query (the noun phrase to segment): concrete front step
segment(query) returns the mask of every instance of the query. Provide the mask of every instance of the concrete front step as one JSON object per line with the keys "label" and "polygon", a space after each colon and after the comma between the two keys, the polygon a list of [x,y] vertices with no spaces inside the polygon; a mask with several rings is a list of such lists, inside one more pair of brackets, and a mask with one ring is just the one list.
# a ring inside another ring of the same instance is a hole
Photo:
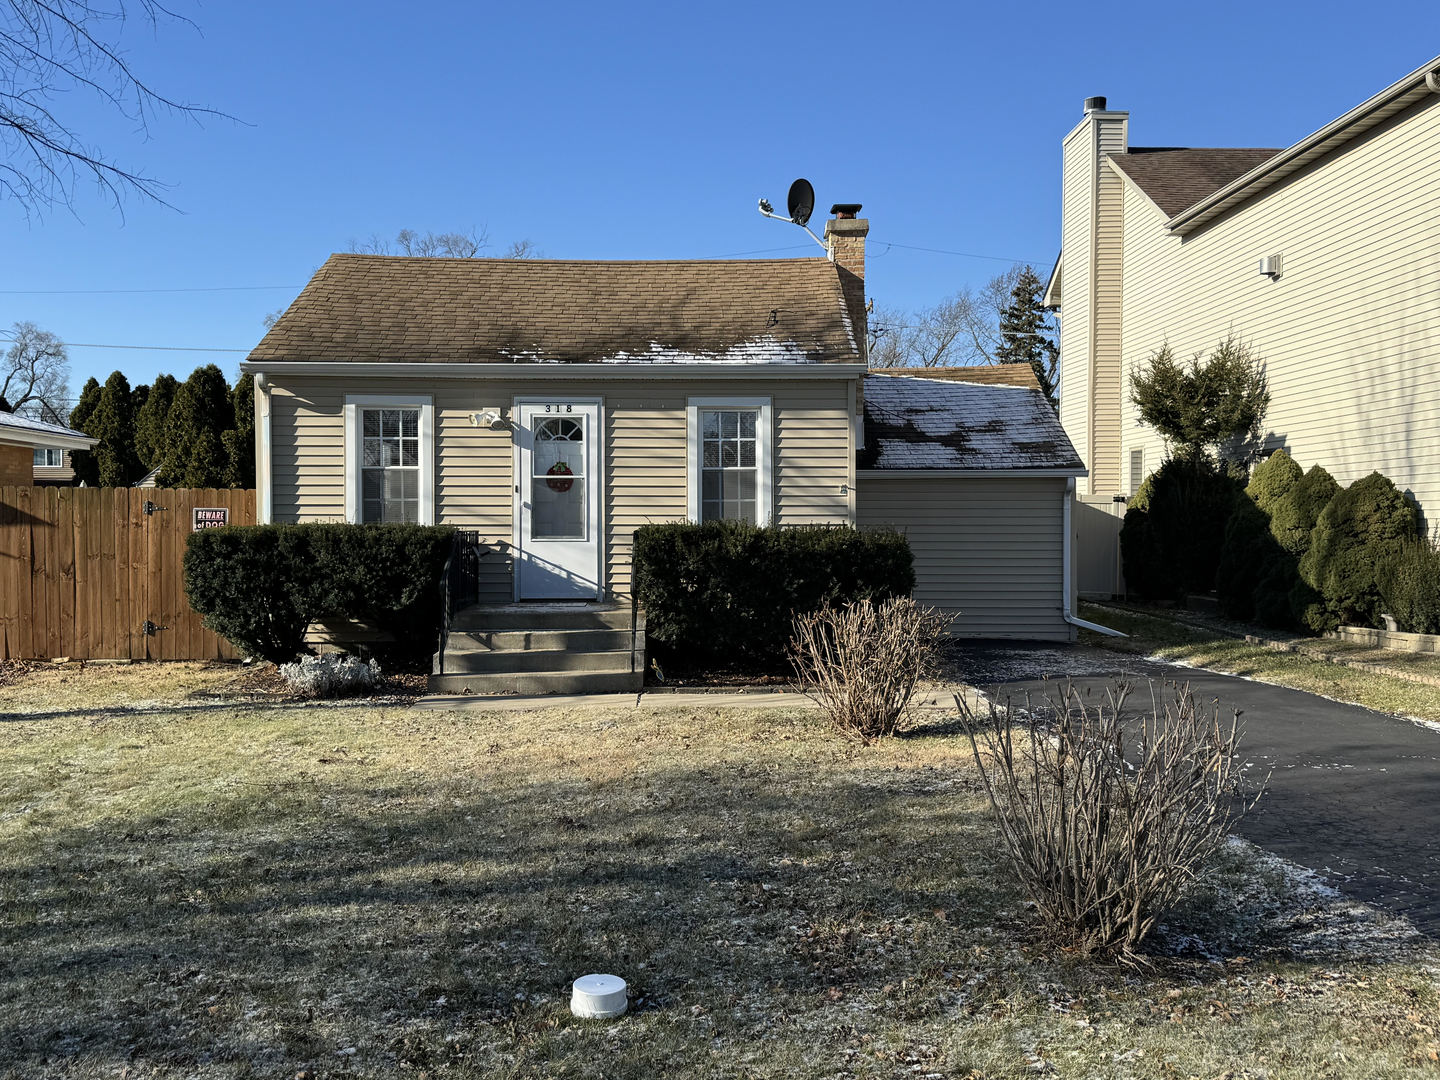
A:
{"label": "concrete front step", "polygon": [[566,694],[626,692],[639,693],[643,686],[643,672],[626,670],[603,671],[461,674],[431,675],[428,682],[428,693],[461,694],[465,693],[480,694],[509,693],[526,694]]}
{"label": "concrete front step", "polygon": [[588,652],[627,651],[635,644],[643,641],[643,632],[635,635],[628,629],[611,629],[518,630],[489,632],[452,630],[448,636],[449,651],[510,652],[537,650],[562,650]]}
{"label": "concrete front step", "polygon": [[644,627],[643,615],[636,616],[629,604],[607,604],[572,602],[532,602],[489,605],[473,605],[455,613],[451,622],[451,633],[463,632],[542,631],[574,630],[631,629],[633,619],[638,630]]}
{"label": "concrete front step", "polygon": [[[550,649],[523,651],[488,651],[478,648],[457,648],[453,634],[443,657],[443,673],[500,673],[567,672],[630,669],[632,656],[627,636],[626,648],[622,650],[584,651],[561,649]],[[643,658],[637,657],[633,666],[643,668]]]}

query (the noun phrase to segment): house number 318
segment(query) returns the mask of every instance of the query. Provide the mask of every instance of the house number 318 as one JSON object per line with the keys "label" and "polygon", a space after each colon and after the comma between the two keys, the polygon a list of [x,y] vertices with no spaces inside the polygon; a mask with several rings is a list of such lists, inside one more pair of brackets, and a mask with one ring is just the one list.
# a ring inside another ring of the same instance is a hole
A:
{"label": "house number 318", "polygon": [[545,412],[549,413],[553,412],[558,413],[573,413],[573,404],[545,404]]}

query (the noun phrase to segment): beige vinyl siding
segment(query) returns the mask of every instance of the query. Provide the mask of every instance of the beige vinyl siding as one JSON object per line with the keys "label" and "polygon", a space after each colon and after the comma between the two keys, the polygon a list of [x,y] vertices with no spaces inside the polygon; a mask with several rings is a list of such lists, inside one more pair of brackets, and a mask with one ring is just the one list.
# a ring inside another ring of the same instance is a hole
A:
{"label": "beige vinyl siding", "polygon": [[1060,313],[1060,420],[1082,461],[1089,462],[1089,403],[1091,396],[1089,369],[1090,315],[1092,296],[1091,259],[1095,157],[1093,124],[1087,120],[1071,133],[1064,143],[1062,158],[1063,178],[1062,201],[1062,276],[1063,298]]}
{"label": "beige vinyl siding", "polygon": [[851,522],[849,487],[854,483],[849,406],[852,379],[673,380],[658,372],[653,380],[526,382],[518,380],[449,380],[347,379],[343,376],[276,379],[272,399],[274,521],[343,520],[345,503],[343,403],[347,394],[426,393],[435,398],[435,501],[437,522],[478,530],[491,548],[481,563],[482,600],[500,602],[512,598],[511,554],[514,490],[511,432],[472,426],[470,415],[487,409],[510,408],[516,396],[578,400],[602,398],[604,407],[605,498],[602,549],[608,592],[628,596],[633,531],[642,524],[685,519],[688,505],[689,452],[686,445],[686,408],[689,397],[771,397],[775,427],[773,456],[776,520],[782,524]]}
{"label": "beige vinyl siding", "polygon": [[[1121,394],[1123,213],[1124,183],[1111,167],[1098,169],[1095,231],[1093,335],[1093,369],[1094,389],[1090,458],[1086,459],[1090,472],[1089,485],[1092,492],[1103,495],[1121,492]],[[1099,126],[1099,150],[1102,155],[1126,150],[1124,121],[1102,121]]]}
{"label": "beige vinyl siding", "polygon": [[[1124,344],[1126,367],[1143,361],[1167,340],[1181,359],[1211,348],[1232,329],[1265,360],[1272,400],[1266,423],[1268,446],[1284,446],[1304,467],[1320,463],[1345,484],[1377,469],[1414,494],[1433,522],[1440,507],[1440,217],[1440,158],[1440,99],[1432,96],[1270,191],[1182,240],[1163,230],[1164,215],[1131,186],[1126,191]],[[1132,406],[1123,402],[1125,446],[1146,448],[1147,466],[1158,463],[1162,452],[1159,437],[1139,425]],[[1284,273],[1274,282],[1257,274],[1259,258],[1279,254]]]}
{"label": "beige vinyl siding", "polygon": [[274,522],[343,521],[345,516],[343,390],[313,381],[273,385],[271,397],[272,481],[272,513]]}
{"label": "beige vinyl siding", "polygon": [[1059,478],[902,478],[864,472],[859,483],[859,522],[861,527],[892,526],[906,535],[914,554],[917,582],[915,597],[920,602],[958,613],[950,631],[954,636],[1058,640],[1071,640],[1071,628],[1063,619],[1063,503],[1066,480]]}

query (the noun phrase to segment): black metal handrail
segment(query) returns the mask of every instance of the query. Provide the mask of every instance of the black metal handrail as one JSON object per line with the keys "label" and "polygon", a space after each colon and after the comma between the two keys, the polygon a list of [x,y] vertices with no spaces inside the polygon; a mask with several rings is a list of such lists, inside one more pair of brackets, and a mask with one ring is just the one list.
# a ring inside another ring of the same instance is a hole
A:
{"label": "black metal handrail", "polygon": [[479,532],[474,530],[456,530],[452,542],[452,547],[441,574],[442,621],[437,652],[442,661],[454,615],[465,607],[478,602],[479,588],[479,563],[486,553],[481,544]]}

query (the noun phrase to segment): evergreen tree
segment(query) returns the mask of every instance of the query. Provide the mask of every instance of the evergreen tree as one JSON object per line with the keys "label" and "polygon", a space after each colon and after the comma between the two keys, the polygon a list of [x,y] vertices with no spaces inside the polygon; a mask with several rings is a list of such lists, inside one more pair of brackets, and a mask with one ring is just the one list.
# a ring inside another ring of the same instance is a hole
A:
{"label": "evergreen tree", "polygon": [[150,387],[148,384],[141,384],[133,388],[131,395],[131,407],[132,415],[138,417],[140,411],[144,406],[148,398]]}
{"label": "evergreen tree", "polygon": [[[91,377],[84,385],[77,403],[70,413],[68,427],[89,435],[87,427],[101,397],[102,390],[97,378]],[[95,485],[98,481],[98,467],[93,452],[85,450],[71,451],[71,462],[77,484]]]}
{"label": "evergreen tree", "polygon": [[224,483],[226,467],[222,436],[233,424],[230,388],[218,367],[212,364],[197,368],[177,390],[165,424],[165,442],[161,451],[159,482],[164,486],[217,487]]}
{"label": "evergreen tree", "polygon": [[223,445],[227,461],[226,486],[237,488],[251,488],[255,486],[256,465],[255,444],[254,379],[242,374],[234,387],[231,396],[235,427],[224,434]]}
{"label": "evergreen tree", "polygon": [[179,384],[175,377],[168,374],[160,374],[150,388],[144,404],[136,410],[136,450],[139,461],[147,471],[159,465],[165,443],[166,422]]}
{"label": "evergreen tree", "polygon": [[1249,347],[1232,335],[1221,342],[1206,360],[1197,353],[1187,366],[1176,360],[1168,343],[1155,353],[1143,367],[1130,375],[1131,402],[1138,408],[1142,422],[1159,431],[1178,458],[1195,460],[1205,456],[1212,447],[1237,453],[1242,458],[1258,444],[1261,427],[1270,399],[1262,362],[1251,354]]}
{"label": "evergreen tree", "polygon": [[92,450],[96,468],[96,484],[106,487],[127,486],[139,477],[139,462],[134,450],[135,427],[131,389],[124,374],[117,370],[110,375],[101,391],[96,407],[90,416],[88,434],[99,440]]}
{"label": "evergreen tree", "polygon": [[1027,265],[1021,271],[1012,290],[1009,304],[1001,310],[999,328],[1001,341],[994,357],[998,363],[1029,363],[1048,399],[1055,403],[1054,380],[1058,364],[1058,346],[1055,341],[1055,331],[1048,311],[1042,306],[1043,284],[1031,267]]}

